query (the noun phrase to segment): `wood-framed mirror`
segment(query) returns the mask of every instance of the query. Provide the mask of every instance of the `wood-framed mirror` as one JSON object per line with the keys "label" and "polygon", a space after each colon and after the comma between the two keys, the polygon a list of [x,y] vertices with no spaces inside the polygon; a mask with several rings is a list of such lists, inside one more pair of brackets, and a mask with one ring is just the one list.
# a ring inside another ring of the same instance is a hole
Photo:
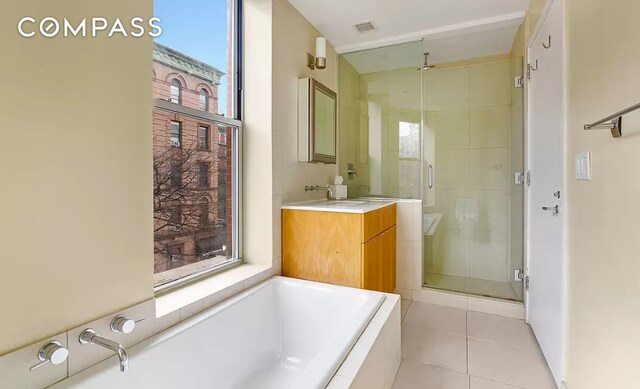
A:
{"label": "wood-framed mirror", "polygon": [[337,94],[329,88],[312,78],[299,79],[299,160],[306,162],[332,164],[336,164],[337,150]]}

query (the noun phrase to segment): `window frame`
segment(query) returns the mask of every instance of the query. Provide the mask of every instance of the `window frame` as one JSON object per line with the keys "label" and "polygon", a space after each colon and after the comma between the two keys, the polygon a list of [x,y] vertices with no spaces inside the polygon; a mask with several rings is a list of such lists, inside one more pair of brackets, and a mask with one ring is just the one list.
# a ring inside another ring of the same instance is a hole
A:
{"label": "window frame", "polygon": [[[188,116],[208,122],[214,122],[218,127],[223,126],[230,127],[231,145],[231,167],[225,167],[231,170],[231,193],[227,193],[231,198],[232,227],[231,231],[233,257],[212,267],[198,271],[177,279],[160,284],[154,286],[154,293],[164,293],[180,287],[185,284],[199,280],[243,263],[242,243],[243,219],[241,203],[243,197],[242,186],[242,146],[243,126],[242,117],[243,113],[241,96],[243,92],[242,77],[242,0],[230,0],[230,8],[229,27],[232,53],[230,62],[231,72],[226,76],[231,79],[230,108],[229,116],[223,116],[213,112],[190,108],[164,99],[155,99],[154,108],[171,113]],[[212,136],[209,132],[208,137],[210,144]],[[209,125],[209,130],[212,131],[213,125]],[[208,145],[210,151],[212,146]]]}
{"label": "window frame", "polygon": [[[198,162],[198,190],[207,190],[211,189],[211,164],[208,162]],[[204,178],[206,181],[204,186],[203,184],[203,169],[204,171]]]}
{"label": "window frame", "polygon": [[[175,77],[171,79],[170,84],[170,90],[169,99],[172,103],[177,104],[182,104],[182,92],[184,87],[182,81],[177,77]],[[176,87],[178,91],[177,101],[174,100],[173,88]],[[174,85],[174,81],[177,82],[178,85]]]}
{"label": "window frame", "polygon": [[173,139],[173,127],[174,123],[177,123],[178,129],[178,146],[173,146],[175,145],[171,144],[172,147],[178,148],[182,148],[183,142],[182,138],[183,132],[183,122],[178,120],[169,120],[169,134],[170,142],[173,142],[172,137]]}
{"label": "window frame", "polygon": [[[198,124],[198,140],[197,149],[203,151],[211,151],[211,142],[210,138],[211,130],[211,126],[209,125],[202,124]],[[205,146],[201,146],[201,142],[200,131],[204,129],[205,137]]]}
{"label": "window frame", "polygon": [[[205,88],[204,87],[200,89],[199,94],[199,102],[200,108],[202,111],[209,112],[209,109],[211,97],[209,91]],[[204,104],[204,110],[203,107],[203,102]],[[204,103],[203,101],[204,98]]]}

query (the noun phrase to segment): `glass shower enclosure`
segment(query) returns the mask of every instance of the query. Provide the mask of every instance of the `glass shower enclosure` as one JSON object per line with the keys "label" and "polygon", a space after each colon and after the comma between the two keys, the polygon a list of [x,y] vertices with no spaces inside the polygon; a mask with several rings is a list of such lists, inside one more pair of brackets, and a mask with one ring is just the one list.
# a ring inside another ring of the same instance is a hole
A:
{"label": "glass shower enclosure", "polygon": [[514,78],[523,74],[523,59],[506,55],[437,63],[435,67],[422,67],[425,49],[420,41],[340,55],[339,61],[339,104],[340,148],[339,169],[346,179],[350,197],[368,196],[423,199],[423,281],[424,287],[511,300],[522,301],[522,282],[516,278],[517,271],[523,268],[523,185],[517,178],[524,166],[523,90],[514,84]]}

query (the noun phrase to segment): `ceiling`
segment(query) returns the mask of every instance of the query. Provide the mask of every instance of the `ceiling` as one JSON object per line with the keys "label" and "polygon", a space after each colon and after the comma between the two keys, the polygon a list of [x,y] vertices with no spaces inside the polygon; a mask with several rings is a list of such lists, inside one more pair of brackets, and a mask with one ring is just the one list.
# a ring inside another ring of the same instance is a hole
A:
{"label": "ceiling", "polygon": [[[490,55],[504,54],[509,52],[518,28],[522,22],[530,0],[329,0],[289,0],[291,4],[333,44],[338,53],[347,53],[424,39],[424,51],[431,52],[430,59],[433,63],[448,62]],[[371,20],[378,29],[360,34],[353,25]],[[415,66],[415,55],[406,53],[402,56],[411,63],[407,66]],[[358,71],[371,72],[373,68],[361,69],[354,64]],[[398,62],[400,60],[391,55],[392,61]],[[394,54],[392,48],[389,54]],[[418,65],[422,61],[418,58]],[[396,49],[395,54],[400,54]]]}

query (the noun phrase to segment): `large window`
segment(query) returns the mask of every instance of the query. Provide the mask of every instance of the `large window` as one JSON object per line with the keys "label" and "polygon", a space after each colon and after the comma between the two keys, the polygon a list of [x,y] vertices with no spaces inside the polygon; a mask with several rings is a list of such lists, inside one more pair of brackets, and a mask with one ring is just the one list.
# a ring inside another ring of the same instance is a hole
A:
{"label": "large window", "polygon": [[240,194],[239,182],[240,139],[242,126],[238,107],[239,83],[235,75],[239,74],[238,0],[211,0],[186,4],[172,0],[154,0],[154,12],[162,21],[163,33],[154,40],[153,61],[153,96],[156,104],[153,112],[154,230],[154,274],[156,290],[161,290],[240,262],[240,232],[238,202]]}

